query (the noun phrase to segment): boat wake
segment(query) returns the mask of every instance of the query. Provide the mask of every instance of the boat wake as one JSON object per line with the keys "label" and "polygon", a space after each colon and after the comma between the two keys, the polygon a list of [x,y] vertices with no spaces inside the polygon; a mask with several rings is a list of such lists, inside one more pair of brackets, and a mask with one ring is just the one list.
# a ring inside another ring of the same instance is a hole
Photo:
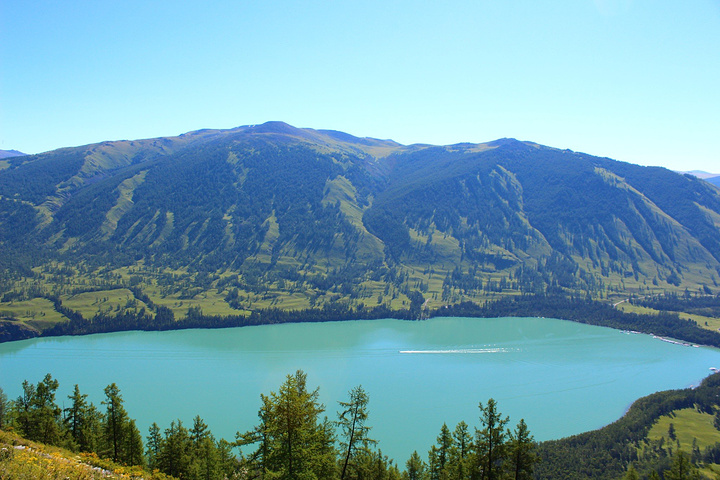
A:
{"label": "boat wake", "polygon": [[508,353],[514,350],[510,348],[471,348],[469,349],[454,349],[432,350],[400,350],[399,353],[404,354],[481,354],[504,353]]}

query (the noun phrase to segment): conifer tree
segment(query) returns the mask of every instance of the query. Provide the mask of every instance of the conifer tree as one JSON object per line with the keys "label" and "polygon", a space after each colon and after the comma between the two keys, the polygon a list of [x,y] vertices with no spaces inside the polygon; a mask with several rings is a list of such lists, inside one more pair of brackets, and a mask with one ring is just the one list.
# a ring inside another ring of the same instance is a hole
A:
{"label": "conifer tree", "polygon": [[35,385],[31,384],[25,380],[22,384],[22,393],[13,404],[13,412],[15,419],[15,423],[25,437],[31,440],[54,445],[59,443],[63,435],[61,420],[61,410],[55,402],[55,393],[59,385],[48,373],[42,381]]}
{"label": "conifer tree", "polygon": [[352,389],[349,393],[349,402],[344,402],[340,401],[339,404],[343,410],[338,413],[338,420],[336,424],[340,429],[340,434],[341,438],[340,442],[342,458],[342,465],[340,479],[346,480],[348,467],[356,453],[362,449],[368,449],[370,445],[377,442],[367,437],[371,427],[365,425],[368,415],[367,406],[370,399],[361,385]]}
{"label": "conifer tree", "polygon": [[515,480],[529,480],[533,478],[533,469],[538,460],[538,456],[533,451],[535,446],[533,437],[530,433],[524,419],[521,419],[516,428],[510,435],[509,451],[509,458],[511,478]]}
{"label": "conifer tree", "polygon": [[691,462],[689,456],[679,449],[673,459],[673,463],[670,469],[665,471],[663,474],[664,480],[698,480],[702,478],[698,469]]}
{"label": "conifer tree", "polygon": [[332,426],[328,420],[320,421],[320,414],[324,412],[324,406],[318,402],[319,390],[307,391],[306,374],[299,370],[293,375],[288,375],[285,382],[277,393],[273,392],[268,396],[261,395],[262,405],[259,415],[262,423],[252,431],[238,435],[240,446],[256,443],[260,444],[257,451],[249,456],[248,466],[260,474],[283,480],[308,479],[330,479],[335,477],[335,452],[333,446]]}
{"label": "conifer tree", "polygon": [[406,468],[404,477],[408,480],[424,480],[426,477],[426,466],[420,457],[417,451],[414,451],[406,463]]}
{"label": "conifer tree", "polygon": [[9,408],[9,404],[7,396],[4,392],[0,386],[0,429],[6,428],[6,419],[8,415]]}
{"label": "conifer tree", "polygon": [[94,405],[87,401],[87,394],[81,394],[78,385],[76,384],[72,394],[67,397],[71,402],[69,407],[64,410],[64,419],[65,427],[77,449],[83,452],[95,452],[98,448],[98,439],[100,435],[100,424],[101,416]]}
{"label": "conifer tree", "polygon": [[145,461],[143,449],[142,437],[134,419],[129,419],[124,427],[126,429],[124,441],[125,441],[124,449],[125,455],[123,461],[130,465],[144,465]]}
{"label": "conifer tree", "polygon": [[158,459],[162,446],[162,441],[163,441],[160,429],[157,423],[153,422],[149,429],[146,446],[146,455],[148,466],[152,469],[157,468]]}
{"label": "conifer tree", "polygon": [[171,422],[170,427],[164,431],[164,436],[159,453],[156,459],[157,468],[161,471],[169,475],[180,478],[188,477],[192,461],[191,453],[192,445],[188,430],[183,426],[182,422],[179,420]]}
{"label": "conifer tree", "polygon": [[476,429],[476,438],[474,448],[475,460],[472,473],[473,480],[477,479],[486,480],[497,480],[501,478],[504,468],[504,462],[507,456],[507,441],[508,433],[505,427],[509,421],[508,417],[503,418],[498,410],[495,400],[491,398],[485,407],[481,402],[479,406],[481,413],[480,420],[482,429]]}
{"label": "conifer tree", "polygon": [[622,480],[640,480],[640,477],[633,465],[630,465]]}
{"label": "conifer tree", "polygon": [[429,454],[429,471],[431,480],[439,480],[447,475],[445,472],[451,454],[451,450],[453,443],[452,435],[446,424],[443,424],[435,446],[431,447]]}
{"label": "conifer tree", "polygon": [[450,465],[452,470],[450,478],[457,479],[466,479],[470,469],[469,462],[472,445],[472,437],[469,432],[469,427],[464,421],[460,421],[457,425],[452,435],[453,439],[453,445],[451,451]]}
{"label": "conifer tree", "polygon": [[35,426],[38,431],[37,439],[44,443],[55,445],[59,443],[62,436],[62,430],[60,421],[61,417],[61,410],[55,402],[55,393],[59,386],[58,381],[52,378],[48,373],[40,383],[36,387],[33,405],[35,412],[34,418]]}
{"label": "conifer tree", "polygon": [[142,438],[133,420],[130,420],[124,406],[123,398],[117,385],[113,383],[104,389],[106,399],[101,403],[106,406],[106,412],[103,419],[102,432],[105,453],[115,461],[127,464],[142,464],[143,460]]}

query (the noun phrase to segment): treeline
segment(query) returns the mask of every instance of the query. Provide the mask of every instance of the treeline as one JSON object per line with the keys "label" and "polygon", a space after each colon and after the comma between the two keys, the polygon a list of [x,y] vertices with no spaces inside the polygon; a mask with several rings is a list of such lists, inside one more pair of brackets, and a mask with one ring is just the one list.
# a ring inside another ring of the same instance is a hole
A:
{"label": "treeline", "polygon": [[14,321],[0,319],[0,343],[11,341],[33,338],[39,335],[38,331],[27,326],[23,323]]}
{"label": "treeline", "polygon": [[720,333],[699,327],[696,322],[680,318],[677,313],[665,312],[650,314],[624,313],[607,304],[583,298],[569,298],[561,296],[529,295],[509,297],[479,305],[471,302],[466,302],[441,308],[432,312],[432,316],[482,317],[486,318],[510,316],[526,317],[535,316],[549,317],[624,330],[632,330],[662,336],[666,336],[698,344],[720,347]]}
{"label": "treeline", "polygon": [[105,387],[104,411],[87,401],[87,394],[82,394],[76,384],[72,394],[68,396],[70,406],[62,410],[57,404],[55,398],[59,383],[48,373],[38,384],[31,384],[27,380],[22,383],[22,393],[13,401],[8,401],[6,396],[0,388],[0,429],[13,429],[29,440],[64,447],[74,451],[93,452],[117,462],[129,465],[141,465],[144,461],[142,438],[134,420],[128,417],[119,388],[114,383]]}
{"label": "treeline", "polygon": [[[586,479],[603,480],[618,479],[630,470],[638,473],[637,478],[700,478],[691,475],[703,463],[718,463],[720,443],[710,446],[703,452],[677,449],[673,452],[673,444],[664,445],[660,442],[651,442],[646,438],[653,424],[662,416],[676,410],[694,407],[706,413],[716,413],[720,393],[720,375],[715,374],[705,379],[697,389],[674,390],[655,393],[637,400],[621,419],[601,429],[559,440],[542,442],[538,447],[537,452],[541,460],[536,469],[536,479],[568,479],[579,480]],[[675,477],[665,473],[681,462],[687,462],[687,476]]]}
{"label": "treeline", "polygon": [[493,399],[480,406],[480,428],[471,429],[466,422],[460,422],[452,433],[446,425],[442,426],[436,444],[429,447],[427,463],[414,451],[402,470],[377,447],[378,442],[371,437],[369,423],[369,395],[359,385],[349,392],[347,400],[338,402],[339,409],[333,422],[327,418],[324,405],[319,402],[319,389],[308,389],[306,373],[299,371],[289,376],[276,392],[261,396],[258,425],[249,431],[237,433],[235,441],[217,440],[199,415],[195,417],[189,429],[178,419],[163,431],[155,422],[150,426],[145,445],[133,419],[127,413],[118,387],[114,383],[106,387],[102,410],[92,404],[76,385],[69,399],[71,405],[63,410],[56,405],[55,394],[59,386],[49,373],[37,386],[24,381],[22,393],[15,401],[9,401],[0,388],[0,429],[11,429],[30,440],[64,447],[74,451],[95,453],[121,464],[142,466],[182,479],[274,479],[359,480],[363,479],[394,480],[530,479],[538,459],[535,443],[523,419],[512,432]]}
{"label": "treeline", "polygon": [[687,312],[711,317],[720,318],[720,294],[713,296],[711,290],[706,287],[703,290],[704,295],[692,295],[687,290],[684,294],[670,293],[631,300],[632,304],[663,311]]}
{"label": "treeline", "polygon": [[[408,309],[392,310],[385,304],[369,307],[362,304],[356,307],[344,302],[327,303],[321,308],[311,308],[300,310],[283,310],[275,308],[258,309],[247,315],[233,315],[219,316],[205,315],[199,307],[191,307],[185,317],[177,319],[169,308],[150,303],[155,309],[154,315],[144,309],[120,311],[116,313],[102,312],[89,319],[85,318],[79,313],[64,306],[58,297],[47,297],[53,302],[55,309],[70,319],[43,331],[41,336],[79,335],[133,330],[158,331],[194,328],[224,328],[272,324],[391,318],[411,320],[438,316],[494,318],[507,316],[530,317],[543,316],[624,330],[631,330],[674,338],[698,344],[720,347],[720,333],[699,327],[696,322],[680,318],[677,313],[663,311],[658,314],[625,313],[607,304],[588,299],[555,295],[519,295],[479,304],[468,302],[447,306],[431,311],[423,310],[425,299],[419,291],[409,292],[411,302]],[[17,329],[3,329],[0,323],[0,342],[32,337],[35,333]]]}
{"label": "treeline", "polygon": [[155,315],[145,309],[133,310],[126,310],[115,313],[106,312],[100,313],[91,318],[84,318],[80,313],[63,306],[58,298],[53,298],[55,309],[67,317],[70,321],[59,323],[42,332],[42,336],[79,335],[134,330],[155,331],[174,330],[194,328],[227,328],[271,324],[317,322],[387,318],[408,319],[419,318],[424,298],[419,292],[411,292],[411,303],[408,309],[392,310],[383,304],[373,307],[358,306],[354,307],[344,303],[325,303],[322,308],[312,308],[300,310],[283,310],[275,308],[258,309],[247,315],[204,315],[199,307],[191,307],[185,317],[177,319],[168,307],[156,306]]}

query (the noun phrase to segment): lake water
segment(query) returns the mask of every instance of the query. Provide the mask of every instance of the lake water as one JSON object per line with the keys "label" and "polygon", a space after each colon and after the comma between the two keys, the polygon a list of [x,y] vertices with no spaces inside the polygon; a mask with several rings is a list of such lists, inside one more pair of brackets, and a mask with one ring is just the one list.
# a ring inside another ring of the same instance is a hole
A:
{"label": "lake water", "polygon": [[370,431],[384,452],[403,465],[414,449],[425,455],[445,421],[451,429],[461,420],[478,427],[478,402],[495,398],[502,413],[510,416],[513,427],[523,417],[537,440],[558,438],[597,428],[618,419],[634,400],[651,392],[694,385],[710,373],[709,367],[720,367],[720,350],[673,345],[648,336],[553,319],[529,318],[473,319],[467,318],[437,318],[420,322],[385,320],[274,325],[232,329],[159,332],[132,332],[40,339],[0,344],[0,384],[10,399],[19,396],[23,379],[36,384],[48,372],[61,382],[56,401],[62,406],[75,383],[100,408],[105,385],[118,383],[130,416],[136,419],[144,437],[153,420],[164,430],[173,419],[180,419],[189,427],[194,416],[200,414],[218,438],[234,439],[235,432],[249,430],[256,424],[261,394],[276,391],[288,374],[300,369],[306,371],[310,388],[320,387],[320,396],[330,418],[335,420],[339,400],[347,400],[347,392],[360,383],[369,395]]}

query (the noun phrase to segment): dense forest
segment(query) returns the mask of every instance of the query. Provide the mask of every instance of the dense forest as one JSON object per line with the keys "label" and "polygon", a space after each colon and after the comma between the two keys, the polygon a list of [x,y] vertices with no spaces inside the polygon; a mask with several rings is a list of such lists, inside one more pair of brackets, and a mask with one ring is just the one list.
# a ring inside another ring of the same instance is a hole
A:
{"label": "dense forest", "polygon": [[[440,427],[437,439],[424,456],[415,451],[403,464],[384,456],[378,442],[373,438],[369,394],[360,386],[353,388],[332,414],[318,400],[319,388],[309,388],[305,373],[298,371],[289,375],[277,391],[261,395],[257,425],[249,431],[237,433],[232,441],[216,438],[199,415],[186,425],[179,419],[162,428],[155,423],[150,426],[144,440],[135,423],[126,410],[119,387],[113,383],[105,388],[101,409],[92,404],[76,385],[64,409],[59,408],[55,396],[60,384],[49,374],[36,384],[23,382],[21,396],[10,401],[0,388],[0,430],[13,430],[29,440],[61,446],[77,452],[91,452],[125,465],[138,465],[181,479],[220,479],[231,478],[286,479],[471,480],[566,479],[699,479],[699,467],[720,462],[720,442],[701,450],[694,446],[687,451],[673,445],[648,441],[649,428],[662,416],[686,407],[714,414],[716,428],[720,428],[718,397],[720,393],[720,374],[709,377],[696,389],[660,392],[638,400],[621,419],[602,429],[555,441],[535,442],[528,426],[522,418],[513,429],[493,399],[479,403],[478,424],[473,428],[463,420],[452,429],[445,424]],[[0,457],[0,474],[9,466],[10,457]]]}

